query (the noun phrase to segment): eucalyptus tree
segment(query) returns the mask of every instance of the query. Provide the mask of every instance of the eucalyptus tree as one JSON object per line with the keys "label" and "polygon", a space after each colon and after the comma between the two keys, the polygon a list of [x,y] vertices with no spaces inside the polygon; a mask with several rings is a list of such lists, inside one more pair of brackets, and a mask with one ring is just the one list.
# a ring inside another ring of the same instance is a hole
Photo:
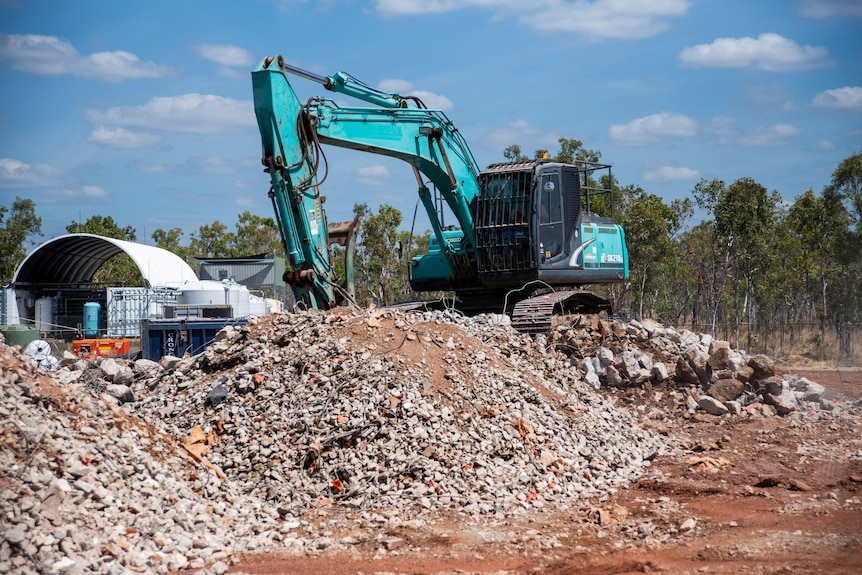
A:
{"label": "eucalyptus tree", "polygon": [[644,305],[650,300],[648,312],[652,315],[655,311],[655,305],[660,285],[658,274],[658,269],[673,257],[673,245],[671,241],[671,234],[679,225],[676,212],[664,203],[659,196],[645,192],[642,188],[631,185],[619,191],[622,215],[620,221],[625,231],[629,254],[631,277],[631,284],[637,287],[634,291],[634,299],[638,307],[637,318],[644,318]]}
{"label": "eucalyptus tree", "polygon": [[833,194],[817,195],[810,189],[796,199],[789,210],[788,221],[789,227],[800,241],[804,254],[816,276],[816,281],[819,287],[816,297],[810,298],[817,316],[821,334],[819,344],[819,353],[821,360],[825,353],[826,319],[829,313],[829,285],[837,264],[836,257],[837,249],[848,222],[848,217],[838,197]]}
{"label": "eucalyptus tree", "polygon": [[721,280],[716,284],[729,300],[725,302],[729,319],[735,323],[738,337],[740,323],[745,319],[750,325],[756,318],[757,309],[755,305],[756,289],[758,276],[767,272],[764,268],[777,215],[777,207],[781,199],[776,192],[769,193],[766,188],[750,178],[740,178],[727,187],[722,180],[702,181],[695,186],[694,195],[697,203],[712,215],[715,229],[715,237],[723,262],[720,270]]}
{"label": "eucalyptus tree", "polygon": [[[108,260],[97,270],[93,277],[93,281],[102,283],[117,284],[135,287],[142,287],[146,283],[137,266],[134,262],[125,252],[121,252]],[[135,227],[129,226],[122,227],[110,216],[93,215],[84,222],[72,222],[65,227],[68,233],[87,233],[133,242],[137,239]]]}
{"label": "eucalyptus tree", "polygon": [[230,249],[238,256],[267,254],[268,255],[283,255],[284,251],[280,238],[279,231],[275,222],[274,218],[257,216],[246,210],[238,216],[235,235],[233,233],[233,245]]}
{"label": "eucalyptus tree", "polygon": [[862,275],[862,151],[850,156],[841,162],[833,173],[831,182],[824,190],[823,196],[830,201],[840,201],[846,214],[848,225],[838,245],[837,258],[838,267],[834,281],[835,287],[834,292],[835,296],[831,311],[831,319],[838,333],[841,358],[847,357],[852,353],[851,327],[857,325],[862,317],[862,286],[860,286]]}
{"label": "eucalyptus tree", "polygon": [[354,206],[354,214],[364,214],[360,230],[360,237],[357,243],[356,274],[356,297],[359,304],[391,305],[397,301],[401,293],[402,277],[406,272],[399,264],[399,237],[398,228],[402,220],[402,213],[394,207],[384,204],[379,206],[377,214],[372,213],[366,204],[358,204]]}
{"label": "eucalyptus tree", "polygon": [[210,224],[206,224],[199,226],[198,230],[190,235],[189,249],[194,257],[202,258],[225,257],[235,257],[238,255],[235,250],[236,242],[236,235],[232,232],[228,232],[228,226],[217,220]]}
{"label": "eucalyptus tree", "polygon": [[841,162],[833,173],[831,182],[826,189],[826,194],[835,194],[842,201],[850,219],[850,226],[856,234],[862,234],[862,185],[862,151],[850,156]]}
{"label": "eucalyptus tree", "polygon": [[16,197],[11,207],[0,206],[0,286],[8,284],[13,278],[17,268],[27,255],[26,243],[29,239],[32,245],[36,237],[41,236],[41,218],[36,216],[35,209],[35,204],[32,200]]}
{"label": "eucalyptus tree", "polygon": [[158,228],[150,235],[156,247],[172,252],[185,260],[189,259],[191,255],[191,249],[187,246],[181,244],[184,233],[180,227],[175,227],[168,230]]}

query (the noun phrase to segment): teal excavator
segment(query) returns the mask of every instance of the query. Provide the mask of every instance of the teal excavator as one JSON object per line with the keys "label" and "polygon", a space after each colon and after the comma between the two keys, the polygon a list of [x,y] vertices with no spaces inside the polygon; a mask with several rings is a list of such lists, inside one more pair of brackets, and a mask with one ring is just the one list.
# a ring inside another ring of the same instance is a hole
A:
{"label": "teal excavator", "polygon": [[[427,108],[419,98],[376,90],[343,72],[325,77],[288,65],[281,56],[265,58],[252,74],[255,112],[262,139],[262,162],[271,179],[270,195],[290,268],[283,277],[293,290],[297,301],[312,309],[326,309],[353,301],[353,256],[360,217],[350,222],[328,223],[319,186],[327,176],[318,172],[326,163],[323,144],[400,158],[412,167],[420,197],[433,231],[428,252],[410,261],[410,286],[417,291],[452,291],[459,308],[468,313],[494,312],[511,314],[515,327],[526,332],[547,330],[553,313],[611,311],[609,302],[583,286],[627,281],[629,272],[624,230],[610,218],[598,216],[590,211],[591,203],[613,204],[611,166],[592,162],[562,163],[547,159],[524,162],[493,164],[481,172],[462,134],[442,111]],[[288,73],[322,84],[327,90],[360,99],[373,107],[344,107],[318,95],[301,104],[288,79]],[[345,279],[337,280],[330,245],[345,246]],[[458,223],[457,227],[443,225],[435,194],[445,201]]]}

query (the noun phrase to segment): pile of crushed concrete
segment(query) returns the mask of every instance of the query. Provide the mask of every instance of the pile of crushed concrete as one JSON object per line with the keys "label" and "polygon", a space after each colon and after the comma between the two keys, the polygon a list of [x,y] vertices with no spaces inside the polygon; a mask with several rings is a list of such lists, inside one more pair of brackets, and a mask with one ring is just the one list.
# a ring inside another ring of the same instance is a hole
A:
{"label": "pile of crushed concrete", "polygon": [[537,351],[530,338],[489,323],[487,318],[468,318],[445,312],[417,314],[382,311],[369,314],[340,313],[272,316],[242,327],[225,329],[205,354],[135,393],[134,412],[148,421],[159,421],[165,430],[181,438],[200,428],[210,439],[207,459],[233,481],[243,482],[248,492],[273,503],[283,515],[296,515],[316,506],[336,504],[359,510],[394,509],[404,512],[445,509],[470,514],[512,515],[547,506],[564,510],[584,500],[599,498],[641,476],[653,456],[666,448],[665,440],[641,429],[632,413],[618,408],[590,387],[565,358]]}
{"label": "pile of crushed concrete", "polygon": [[277,516],[234,485],[210,474],[186,454],[177,439],[122,409],[115,398],[99,393],[102,374],[98,368],[85,368],[87,382],[61,384],[24,355],[0,343],[0,484],[0,573],[93,573],[166,572],[209,565],[213,573],[225,573],[230,558],[236,553],[269,547],[290,537],[277,523]]}
{"label": "pile of crushed concrete", "polygon": [[676,449],[675,440],[641,427],[645,413],[617,406],[613,395],[596,390],[672,383],[682,414],[712,413],[714,417],[853,416],[851,404],[826,398],[822,387],[803,378],[776,375],[770,357],[750,357],[714,339],[645,322],[623,323],[571,318],[545,336],[529,337],[516,332],[497,316],[463,317],[453,312],[336,311],[325,313],[276,314],[222,330],[208,350],[199,356],[152,361],[103,358],[93,362],[66,356],[56,371],[45,371],[18,350],[0,344],[4,396],[0,402],[0,514],[0,573],[168,571],[205,567],[222,574],[234,554],[277,547],[298,550],[341,546],[305,520],[310,509],[335,508],[364,520],[407,521],[445,514],[494,519],[579,508],[598,502],[651,471],[650,460]]}

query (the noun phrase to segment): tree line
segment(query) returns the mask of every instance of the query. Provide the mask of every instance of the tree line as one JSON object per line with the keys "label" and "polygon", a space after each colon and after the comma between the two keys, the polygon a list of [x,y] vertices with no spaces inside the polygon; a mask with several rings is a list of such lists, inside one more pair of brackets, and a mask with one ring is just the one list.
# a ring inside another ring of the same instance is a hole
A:
{"label": "tree line", "polygon": [[[728,182],[719,179],[701,180],[693,188],[689,198],[667,202],[637,185],[602,182],[614,188],[615,205],[592,205],[593,211],[615,217],[625,230],[630,258],[630,279],[627,283],[594,287],[614,302],[614,309],[634,318],[652,318],[667,325],[688,326],[724,337],[749,350],[767,345],[767,339],[800,337],[803,327],[815,329],[814,342],[821,357],[849,358],[854,354],[853,341],[862,310],[862,151],[846,158],[834,169],[830,182],[820,191],[806,189],[789,201],[747,176]],[[364,216],[357,245],[356,268],[356,295],[358,305],[382,305],[428,297],[410,290],[407,271],[411,257],[427,250],[430,234],[402,230],[402,212],[391,206],[382,204],[374,214],[366,204],[356,204],[353,212]],[[275,220],[245,212],[239,214],[233,228],[219,221],[198,227],[184,244],[185,232],[179,228],[155,230],[150,237],[155,245],[171,251],[193,264],[196,258],[284,253]],[[0,283],[7,285],[26,253],[26,243],[41,234],[41,223],[32,200],[17,198],[11,207],[0,206]],[[121,226],[110,217],[94,216],[84,222],[71,222],[66,228],[69,233],[93,233],[135,242],[135,228]],[[132,262],[123,253],[104,264],[94,280],[129,285],[143,285],[143,280]],[[602,155],[574,139],[560,138],[556,160],[566,162],[581,160],[599,161]],[[529,159],[516,144],[502,153],[508,161],[523,161]],[[696,207],[707,215],[698,223],[691,222]],[[537,149],[533,157],[544,157],[549,151]],[[827,349],[834,339],[838,350]]]}

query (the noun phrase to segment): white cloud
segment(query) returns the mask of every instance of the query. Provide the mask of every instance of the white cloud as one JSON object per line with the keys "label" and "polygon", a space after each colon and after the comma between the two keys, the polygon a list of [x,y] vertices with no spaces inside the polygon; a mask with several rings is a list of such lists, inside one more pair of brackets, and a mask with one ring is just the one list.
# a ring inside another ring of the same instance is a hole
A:
{"label": "white cloud", "polygon": [[99,125],[118,126],[127,126],[176,132],[207,134],[243,131],[256,126],[252,102],[211,95],[187,94],[173,97],[155,97],[142,106],[116,107],[104,111],[92,110],[87,111],[86,116],[89,122]]}
{"label": "white cloud", "polygon": [[819,19],[845,17],[862,18],[862,3],[858,0],[799,0],[799,12],[804,16]]}
{"label": "white cloud", "polygon": [[159,174],[166,173],[168,170],[166,166],[162,164],[142,164],[140,163],[135,165],[136,169],[141,172],[146,173],[155,173]]}
{"label": "white cloud", "polygon": [[833,151],[836,147],[834,143],[830,140],[823,138],[819,138],[815,140],[816,147],[819,151],[828,152]]}
{"label": "white cloud", "polygon": [[701,177],[699,171],[684,167],[663,166],[650,170],[644,174],[644,179],[648,181],[655,182],[683,181],[688,180],[695,180]]}
{"label": "white cloud", "polygon": [[522,153],[531,156],[533,151],[525,146],[531,145],[537,148],[544,148],[551,149],[557,142],[557,136],[543,131],[523,120],[518,120],[505,126],[493,130],[485,137],[484,142],[489,149],[500,152],[515,142],[522,146]]}
{"label": "white cloud", "polygon": [[449,111],[454,108],[453,102],[445,96],[427,91],[419,90],[415,90],[413,84],[407,81],[398,79],[387,79],[379,82],[377,88],[385,92],[396,93],[403,96],[416,96],[430,109]]}
{"label": "white cloud", "polygon": [[12,68],[20,71],[44,75],[72,74],[88,78],[94,78],[109,82],[120,82],[125,80],[147,78],[156,78],[174,75],[176,71],[171,66],[142,61],[135,55],[125,51],[97,52],[87,56],[81,55],[70,42],[57,37],[31,34],[27,35],[0,35],[0,59],[10,61]]}
{"label": "white cloud", "polygon": [[255,198],[243,195],[236,196],[234,201],[235,205],[242,207],[253,207],[258,204],[255,200]]}
{"label": "white cloud", "polygon": [[236,168],[237,162],[231,159],[219,156],[192,156],[182,162],[173,164],[143,163],[136,163],[134,168],[143,173],[165,174],[170,173],[185,176],[195,176],[202,173],[209,175],[215,174],[224,175],[230,175],[238,173]]}
{"label": "white cloud", "polygon": [[207,156],[205,157],[191,157],[186,163],[188,171],[195,170],[199,170],[207,174],[235,174],[236,172],[234,161],[220,156]]}
{"label": "white cloud", "polygon": [[99,186],[87,185],[82,186],[82,192],[84,196],[89,197],[104,197],[108,196],[108,192]]}
{"label": "white cloud", "polygon": [[793,41],[773,33],[763,33],[756,39],[750,37],[736,38],[718,38],[710,44],[701,44],[683,49],[679,56],[680,62],[684,65],[696,67],[711,67],[736,68],[752,66],[765,71],[786,71],[811,69],[830,65],[827,48],[811,46],[800,46]]}
{"label": "white cloud", "polygon": [[813,107],[840,110],[862,110],[862,87],[844,87],[839,89],[827,90],[814,97],[812,103]]}
{"label": "white cloud", "polygon": [[713,119],[707,125],[708,131],[716,136],[719,144],[726,145],[775,146],[787,144],[795,137],[803,133],[803,130],[789,124],[777,124],[772,126],[760,127],[748,130],[739,129],[732,118],[721,116]]}
{"label": "white cloud", "polygon": [[225,44],[218,45],[210,44],[201,44],[195,47],[195,51],[204,58],[223,66],[249,67],[254,63],[255,59],[251,52],[247,50],[233,45]]}
{"label": "white cloud", "polygon": [[653,0],[649,2],[638,0],[535,0],[529,3],[518,0],[377,0],[376,5],[378,13],[389,17],[437,14],[465,9],[484,9],[492,13],[493,18],[515,17],[522,24],[541,31],[578,33],[593,38],[639,39],[654,36],[670,28],[667,18],[684,16],[691,4],[690,0]]}
{"label": "white cloud", "polygon": [[388,168],[382,165],[375,165],[358,168],[357,172],[357,178],[359,182],[365,185],[369,185],[376,186],[383,185],[390,181],[392,176]]}
{"label": "white cloud", "polygon": [[434,110],[451,111],[454,107],[453,102],[445,96],[422,90],[416,90],[407,95],[409,95],[418,97],[426,106],[428,108]]}
{"label": "white cloud", "polygon": [[385,79],[378,82],[377,88],[386,92],[402,94],[407,93],[414,88],[413,84],[405,80],[397,79]]}
{"label": "white cloud", "polygon": [[32,165],[10,158],[0,158],[0,188],[25,188],[55,186],[65,181],[65,174],[61,170],[45,164]]}
{"label": "white cloud", "polygon": [[231,175],[236,173],[235,161],[221,156],[191,156],[183,162],[176,164],[163,165],[162,170],[185,176],[190,175],[204,174],[211,175],[215,174],[220,175]]}
{"label": "white cloud", "polygon": [[119,149],[133,149],[149,147],[156,145],[162,140],[161,136],[153,134],[136,133],[120,128],[109,128],[101,126],[92,130],[88,140],[89,141],[101,146]]}
{"label": "white cloud", "polygon": [[793,137],[802,133],[802,130],[788,124],[778,124],[773,126],[757,128],[750,132],[743,134],[738,138],[738,142],[745,145],[762,146],[773,146],[783,144]]}
{"label": "white cloud", "polygon": [[[480,2],[472,1],[468,0],[464,1],[454,0],[377,0],[376,5],[379,13],[389,16],[405,16],[429,14],[438,14],[453,11],[464,8],[478,6]],[[486,2],[485,5],[492,5],[492,2]]]}
{"label": "white cloud", "polygon": [[718,116],[707,122],[707,130],[711,133],[721,137],[730,137],[735,135],[739,132],[735,126],[735,121],[733,118],[726,116]]}
{"label": "white cloud", "polygon": [[521,22],[540,30],[559,32],[576,32],[592,38],[637,39],[653,37],[669,29],[668,18],[684,16],[690,5],[687,0],[654,0],[647,2],[636,0],[598,0],[591,2],[580,0],[569,2],[549,0],[545,10],[537,9],[529,3],[517,2],[518,9],[523,12],[519,18]]}
{"label": "white cloud", "polygon": [[761,106],[777,109],[786,110],[795,110],[797,105],[793,102],[792,93],[785,84],[778,82],[759,82],[747,90],[747,91],[753,102]]}
{"label": "white cloud", "polygon": [[615,141],[623,145],[642,145],[670,138],[687,137],[695,135],[697,131],[697,122],[685,115],[665,112],[655,114],[636,119],[626,124],[610,126],[609,135]]}
{"label": "white cloud", "polygon": [[51,191],[48,195],[72,198],[77,198],[81,197],[86,198],[101,198],[106,197],[109,195],[107,191],[98,186],[89,185],[85,185],[80,188],[61,188]]}

